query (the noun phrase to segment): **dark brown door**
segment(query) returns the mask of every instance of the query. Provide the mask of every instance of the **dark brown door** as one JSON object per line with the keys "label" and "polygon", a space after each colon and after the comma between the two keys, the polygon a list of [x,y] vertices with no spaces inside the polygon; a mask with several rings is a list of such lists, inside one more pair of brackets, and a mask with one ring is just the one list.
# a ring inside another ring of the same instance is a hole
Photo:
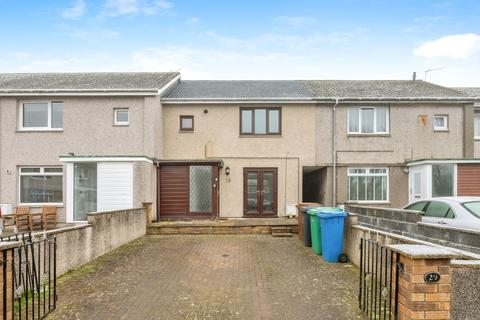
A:
{"label": "dark brown door", "polygon": [[158,170],[158,201],[159,215],[160,219],[210,218],[216,216],[218,211],[218,166],[210,165],[196,165],[162,165]]}
{"label": "dark brown door", "polygon": [[277,198],[278,194],[277,187],[277,168],[244,168],[244,216],[258,217],[275,216],[277,215]]}

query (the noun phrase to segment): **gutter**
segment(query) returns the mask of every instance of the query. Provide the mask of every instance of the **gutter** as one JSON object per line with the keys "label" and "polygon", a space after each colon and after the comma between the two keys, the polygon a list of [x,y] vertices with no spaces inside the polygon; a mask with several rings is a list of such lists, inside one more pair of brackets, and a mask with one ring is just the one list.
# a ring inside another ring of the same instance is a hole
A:
{"label": "gutter", "polygon": [[[287,97],[283,98],[275,97],[269,97],[265,98],[161,98],[162,103],[175,104],[183,104],[187,103],[194,104],[207,104],[205,103],[216,104],[243,103],[327,103],[336,102],[335,98],[318,98],[314,97],[308,98],[297,98]],[[366,103],[410,103],[414,102],[435,103],[450,103],[454,102],[459,103],[473,103],[477,100],[475,98],[461,97],[445,97],[441,98],[429,97],[415,97],[407,98],[401,97],[397,98],[387,97],[370,97],[366,98],[352,97],[341,97],[342,102],[347,103],[363,102]]]}

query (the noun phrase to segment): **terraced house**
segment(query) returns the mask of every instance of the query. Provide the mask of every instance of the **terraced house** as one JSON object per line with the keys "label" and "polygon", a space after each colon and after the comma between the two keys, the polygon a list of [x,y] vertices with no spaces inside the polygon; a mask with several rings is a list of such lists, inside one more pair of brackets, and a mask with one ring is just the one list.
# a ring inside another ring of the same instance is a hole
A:
{"label": "terraced house", "polygon": [[434,195],[451,195],[480,192],[462,172],[466,165],[471,172],[480,172],[474,153],[474,97],[457,90],[419,81],[181,81],[179,73],[49,73],[45,74],[0,74],[0,203],[6,206],[24,204],[37,207],[47,203],[58,205],[61,221],[85,221],[87,212],[136,207],[145,202],[153,202],[157,219],[175,219],[284,216],[294,212],[296,203],[310,201],[332,204],[357,202],[399,207],[416,198]]}

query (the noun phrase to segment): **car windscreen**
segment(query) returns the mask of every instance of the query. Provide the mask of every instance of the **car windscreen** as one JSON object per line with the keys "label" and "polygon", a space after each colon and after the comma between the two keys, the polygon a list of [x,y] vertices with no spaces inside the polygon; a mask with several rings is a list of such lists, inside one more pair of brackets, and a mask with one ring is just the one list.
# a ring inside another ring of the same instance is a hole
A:
{"label": "car windscreen", "polygon": [[463,206],[470,212],[478,218],[480,218],[480,201],[477,201],[473,202],[469,202],[463,203]]}

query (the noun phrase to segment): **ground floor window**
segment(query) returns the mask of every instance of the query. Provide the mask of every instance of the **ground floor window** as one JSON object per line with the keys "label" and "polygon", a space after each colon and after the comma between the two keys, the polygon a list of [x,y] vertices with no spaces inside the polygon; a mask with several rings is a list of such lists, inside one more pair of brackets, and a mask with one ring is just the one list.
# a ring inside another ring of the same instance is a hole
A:
{"label": "ground floor window", "polygon": [[20,182],[19,180],[20,198],[20,204],[63,204],[63,167],[20,167],[19,172]]}
{"label": "ground floor window", "polygon": [[351,201],[364,201],[368,202],[381,201],[388,201],[388,168],[348,168],[348,199]]}
{"label": "ground floor window", "polygon": [[433,164],[432,167],[432,197],[437,197],[454,196],[454,164]]}

